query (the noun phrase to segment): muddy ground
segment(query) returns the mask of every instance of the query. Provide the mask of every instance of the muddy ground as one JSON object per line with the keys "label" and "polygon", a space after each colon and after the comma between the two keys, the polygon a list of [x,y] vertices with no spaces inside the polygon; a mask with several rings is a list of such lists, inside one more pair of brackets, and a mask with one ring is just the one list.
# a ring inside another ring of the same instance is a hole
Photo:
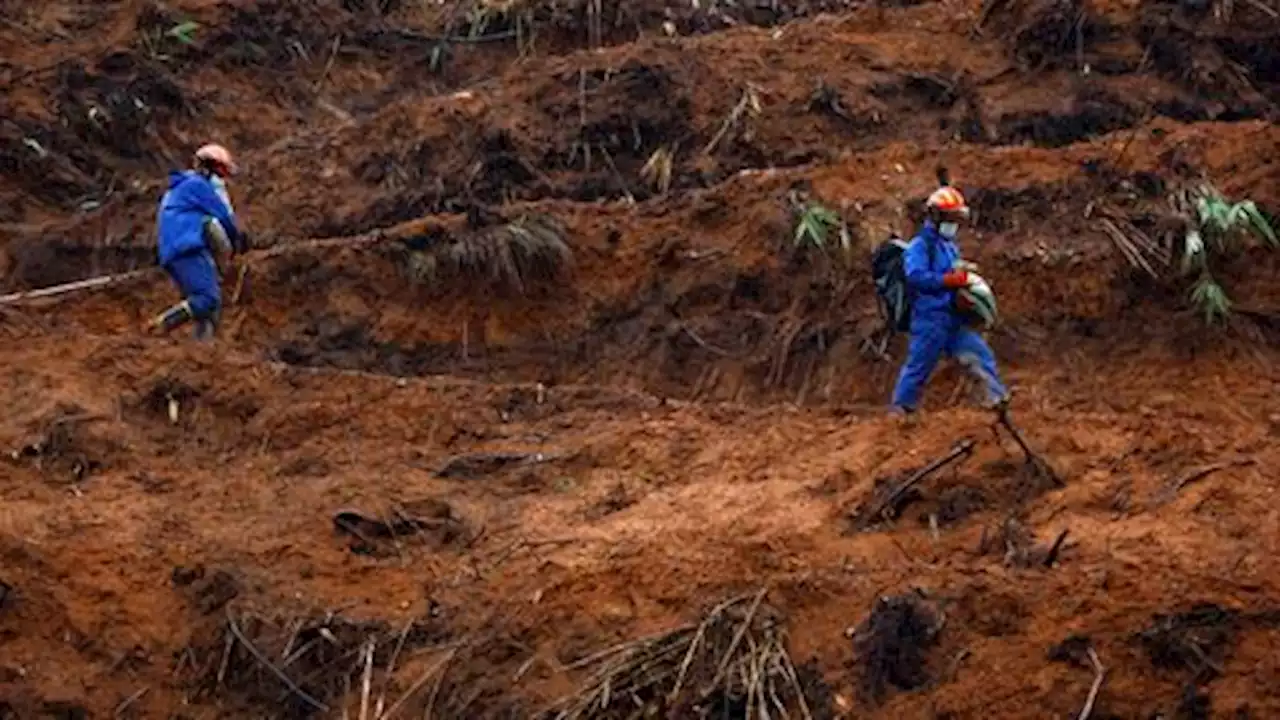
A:
{"label": "muddy ground", "polygon": [[[1208,325],[1191,308],[1184,279],[1132,266],[1103,221],[1169,238],[1169,195],[1201,178],[1274,214],[1280,206],[1276,11],[1266,4],[998,0],[994,2],[400,2],[396,0],[0,2],[0,291],[11,293],[114,273],[136,273],[110,287],[0,304],[0,446],[0,718],[78,717],[584,717],[1265,718],[1280,715],[1280,519],[1273,494],[1280,422],[1280,254],[1259,249],[1228,259],[1219,269],[1238,310],[1227,325]],[[881,356],[866,253],[890,232],[910,233],[942,162],[976,210],[961,246],[997,288],[1003,322],[988,336],[1016,393],[1012,417],[1038,461],[974,404],[972,385],[950,365],[932,380],[920,423],[903,428],[883,414],[905,341],[896,337]],[[221,338],[212,346],[142,334],[141,324],[175,297],[154,263],[153,216],[165,173],[208,137],[233,147],[244,169],[230,190],[256,249],[227,273]],[[838,213],[849,254],[796,250],[796,209],[816,200]]]}

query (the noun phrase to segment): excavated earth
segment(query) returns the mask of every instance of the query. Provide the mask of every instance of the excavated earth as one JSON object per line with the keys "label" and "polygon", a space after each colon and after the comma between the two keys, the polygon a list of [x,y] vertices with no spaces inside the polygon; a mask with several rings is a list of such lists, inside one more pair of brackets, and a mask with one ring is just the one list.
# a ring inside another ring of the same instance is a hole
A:
{"label": "excavated earth", "polygon": [[[1106,212],[1157,235],[1168,192],[1195,177],[1280,212],[1280,19],[1273,4],[1098,0],[670,2],[532,2],[0,0],[0,291],[10,293],[127,272],[118,284],[0,304],[0,718],[550,717],[587,686],[597,652],[692,623],[729,597],[759,597],[782,633],[803,703],[716,697],[669,707],[649,696],[597,701],[582,717],[766,717],[770,717],[1033,718],[1280,717],[1280,369],[1280,254],[1245,252],[1222,269],[1238,311],[1229,325],[1208,325],[1190,309],[1184,281],[1136,271],[1098,223]],[[976,219],[960,243],[998,290],[1002,321],[989,338],[1016,393],[1011,420],[1062,482],[1054,485],[970,398],[974,388],[950,365],[933,377],[920,421],[903,427],[883,414],[905,341],[869,352],[878,321],[866,255],[890,232],[910,233],[941,162],[972,201]],[[207,138],[230,145],[244,166],[231,195],[256,248],[227,273],[221,337],[212,345],[144,335],[143,322],[176,298],[154,261],[154,211],[166,174]],[[526,216],[551,218],[573,260],[519,289],[466,265],[429,264],[433,250]],[[846,219],[854,256],[845,262],[793,250],[795,199],[820,201]],[[886,491],[968,440],[973,450],[903,493]]]}

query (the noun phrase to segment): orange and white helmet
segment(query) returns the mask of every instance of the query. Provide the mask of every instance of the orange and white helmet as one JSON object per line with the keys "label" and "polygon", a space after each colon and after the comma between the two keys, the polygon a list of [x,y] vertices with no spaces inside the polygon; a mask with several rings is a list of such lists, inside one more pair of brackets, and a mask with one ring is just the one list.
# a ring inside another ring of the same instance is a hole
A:
{"label": "orange and white helmet", "polygon": [[201,146],[194,155],[197,161],[211,165],[215,173],[224,178],[236,174],[238,170],[230,152],[221,145],[212,143]]}
{"label": "orange and white helmet", "polygon": [[944,213],[954,213],[965,217],[969,217],[969,209],[963,196],[959,191],[950,186],[942,186],[933,192],[926,201],[926,209],[935,209]]}

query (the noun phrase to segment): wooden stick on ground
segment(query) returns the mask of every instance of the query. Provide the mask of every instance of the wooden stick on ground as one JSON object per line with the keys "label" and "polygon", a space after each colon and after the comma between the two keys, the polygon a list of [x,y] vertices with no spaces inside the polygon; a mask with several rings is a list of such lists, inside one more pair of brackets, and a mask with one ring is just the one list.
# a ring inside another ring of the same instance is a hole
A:
{"label": "wooden stick on ground", "polygon": [[1047,568],[1052,566],[1056,561],[1064,544],[1069,532],[1069,529],[1063,529],[1056,538],[1046,553],[1042,565]]}
{"label": "wooden stick on ground", "polygon": [[[97,289],[158,275],[159,267],[150,267],[127,272],[95,277],[58,285],[0,295],[0,306],[44,298],[55,297],[83,290]],[[387,237],[383,232],[375,231],[366,235],[340,238],[317,239],[276,245],[247,253],[243,257],[246,262],[241,265],[241,279],[247,272],[247,261],[252,254],[258,260],[266,259],[290,252],[309,249],[318,249],[333,246],[358,246],[378,243]],[[237,283],[236,295],[237,302],[241,283]]]}
{"label": "wooden stick on ground", "polygon": [[1088,647],[1088,655],[1096,674],[1085,704],[1077,720],[1088,720],[1093,710],[1098,695],[1105,678],[1106,670],[1102,665],[1096,652],[1092,647]]}
{"label": "wooden stick on ground", "polygon": [[971,455],[976,444],[970,439],[964,439],[954,447],[951,452],[917,471],[910,477],[893,490],[884,500],[878,503],[873,512],[868,513],[864,516],[866,523],[880,517],[891,508],[911,489],[925,478],[946,466],[959,459]]}
{"label": "wooden stick on ground", "polygon": [[1179,492],[1187,486],[1220,471],[1237,467],[1250,466],[1256,464],[1256,460],[1248,458],[1216,463],[1191,471],[1174,482],[1170,487],[1169,494],[1173,495]]}
{"label": "wooden stick on ground", "polygon": [[1031,465],[1038,471],[1046,476],[1058,487],[1064,487],[1065,483],[1052,467],[1040,455],[1033,451],[1023,435],[1013,424],[1009,416],[1009,411],[1007,407],[1002,407],[997,414],[997,422],[1002,427],[1012,436],[1024,454],[1027,464]]}
{"label": "wooden stick on ground", "polygon": [[54,286],[12,293],[0,296],[0,305],[12,304],[23,301],[56,296],[78,291],[104,287],[142,278],[154,272],[153,268],[86,279]]}
{"label": "wooden stick on ground", "polygon": [[456,647],[449,650],[444,657],[431,666],[390,706],[385,715],[379,716],[379,720],[394,718],[403,705],[426,685],[428,681],[449,663],[457,652]]}
{"label": "wooden stick on ground", "polygon": [[364,649],[364,668],[362,682],[362,687],[360,709],[360,720],[369,720],[369,710],[372,676],[374,652],[376,648],[376,643],[372,637],[366,643]]}

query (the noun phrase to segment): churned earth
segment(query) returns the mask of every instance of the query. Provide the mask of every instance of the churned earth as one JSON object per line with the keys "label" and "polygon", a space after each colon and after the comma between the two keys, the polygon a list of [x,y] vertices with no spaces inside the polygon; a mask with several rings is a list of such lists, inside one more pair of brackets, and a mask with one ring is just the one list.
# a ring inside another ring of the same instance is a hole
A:
{"label": "churned earth", "polygon": [[[1280,509],[1274,492],[1280,455],[1280,261],[1263,247],[1225,258],[1219,272],[1236,308],[1230,323],[1211,325],[1193,311],[1171,242],[1178,232],[1171,195],[1201,179],[1272,214],[1280,207],[1279,10],[1267,4],[997,0],[993,2],[402,2],[391,0],[96,2],[0,0],[0,291],[0,385],[5,403],[0,438],[0,717],[879,718],[1269,718],[1280,712]],[[891,232],[910,233],[940,164],[946,167],[976,212],[960,243],[998,292],[1002,322],[988,336],[1016,393],[1008,428],[974,406],[974,387],[951,365],[936,374],[918,422],[901,426],[883,412],[906,342],[897,336],[880,352],[868,253]],[[244,168],[230,192],[256,248],[226,271],[221,336],[211,345],[145,335],[142,324],[176,297],[154,262],[154,210],[168,171],[208,138],[230,145]],[[825,249],[797,244],[797,218],[811,201],[837,214]],[[117,282],[42,298],[20,293],[105,275]],[[1146,239],[1148,268],[1111,232]]]}

